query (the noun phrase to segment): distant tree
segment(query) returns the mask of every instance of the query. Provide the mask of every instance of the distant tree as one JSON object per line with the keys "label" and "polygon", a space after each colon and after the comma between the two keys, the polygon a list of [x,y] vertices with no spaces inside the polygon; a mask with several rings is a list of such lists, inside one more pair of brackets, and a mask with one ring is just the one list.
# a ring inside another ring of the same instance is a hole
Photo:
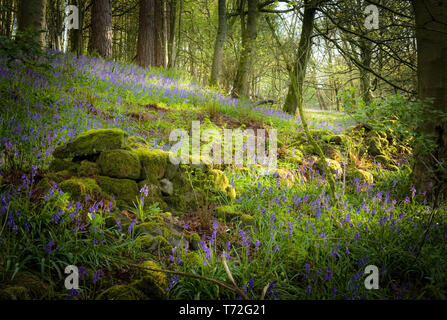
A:
{"label": "distant tree", "polygon": [[296,89],[292,88],[293,82],[290,83],[284,107],[284,111],[290,114],[296,115],[297,106],[303,104],[303,88],[307,65],[308,64],[312,45],[312,34],[317,7],[321,1],[317,0],[306,0],[304,10],[303,25],[297,51],[296,59],[293,68],[293,72],[295,75],[297,83]]}
{"label": "distant tree", "polygon": [[249,77],[252,65],[252,60],[256,37],[257,34],[258,0],[241,0],[241,11],[243,11],[245,6],[245,2],[247,2],[248,10],[246,18],[244,13],[240,13],[241,26],[242,48],[239,59],[236,76],[233,87],[232,96],[235,97],[248,97],[249,81]]}
{"label": "distant tree", "polygon": [[218,0],[218,28],[215,42],[213,60],[210,80],[209,83],[211,85],[215,85],[219,84],[219,79],[221,71],[223,59],[223,53],[225,41],[227,33],[227,27],[226,4],[226,0]]}
{"label": "distant tree", "polygon": [[112,41],[113,37],[112,22],[112,0],[94,0],[92,5],[91,14],[91,35],[89,45],[89,51],[91,52],[96,51],[100,56],[105,57],[110,57],[112,54]]}

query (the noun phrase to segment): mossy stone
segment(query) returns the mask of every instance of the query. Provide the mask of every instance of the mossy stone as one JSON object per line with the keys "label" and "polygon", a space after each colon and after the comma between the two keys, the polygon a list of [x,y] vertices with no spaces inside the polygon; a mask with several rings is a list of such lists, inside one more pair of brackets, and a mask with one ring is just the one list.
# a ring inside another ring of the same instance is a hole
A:
{"label": "mossy stone", "polygon": [[192,267],[202,265],[203,261],[202,257],[196,252],[188,252],[184,258],[184,263],[187,264]]}
{"label": "mossy stone", "polygon": [[96,176],[100,174],[100,171],[97,164],[93,162],[86,160],[82,160],[77,170],[78,175],[82,177],[89,177]]}
{"label": "mossy stone", "polygon": [[110,300],[147,300],[147,297],[144,295],[145,294],[133,286],[129,285],[114,285],[105,291],[103,296],[107,299]]}
{"label": "mossy stone", "polygon": [[101,153],[97,161],[98,166],[102,175],[111,177],[116,178],[126,178],[135,180],[139,178],[141,173],[141,168],[140,161],[137,155],[130,151],[124,150],[109,150]]}
{"label": "mossy stone", "polygon": [[9,286],[5,288],[0,290],[0,300],[30,300],[29,292],[28,289],[22,286]]}
{"label": "mossy stone", "polygon": [[47,177],[44,177],[37,183],[36,188],[40,193],[44,194],[48,193],[52,186],[52,185],[49,181]]}
{"label": "mossy stone", "polygon": [[97,176],[96,180],[103,191],[115,197],[115,199],[125,201],[131,205],[132,201],[136,201],[136,197],[138,196],[139,192],[137,184],[134,180],[126,179],[119,179],[103,176]]}
{"label": "mossy stone", "polygon": [[150,298],[155,299],[164,299],[166,296],[166,289],[169,283],[166,274],[163,272],[151,270],[152,269],[159,270],[163,268],[157,263],[151,260],[147,260],[142,263],[137,275],[141,279],[132,283],[132,286],[142,291],[146,295]]}
{"label": "mossy stone", "polygon": [[28,290],[29,294],[32,299],[40,299],[45,296],[48,292],[49,287],[47,283],[42,280],[38,277],[28,272],[18,272],[15,276],[13,280],[12,280],[14,285],[24,287]]}
{"label": "mossy stone", "polygon": [[123,148],[128,137],[127,133],[119,129],[92,129],[79,134],[75,139],[69,142],[64,146],[60,146],[55,149],[54,156],[56,158],[65,159],[63,158],[85,157],[98,154],[104,151]]}
{"label": "mossy stone", "polygon": [[80,200],[84,198],[88,195],[101,195],[101,189],[98,185],[94,179],[88,178],[72,178],[62,182],[60,185],[61,190],[70,194],[73,200]]}
{"label": "mossy stone", "polygon": [[136,154],[140,160],[141,164],[141,170],[140,179],[147,179],[153,183],[155,183],[165,175],[166,170],[169,159],[169,153],[165,151],[161,150],[152,149],[146,148],[142,148],[133,150],[134,154]]}
{"label": "mossy stone", "polygon": [[241,221],[242,225],[246,226],[250,226],[255,225],[256,220],[255,219],[253,216],[246,214],[242,214],[240,218],[241,218]]}
{"label": "mossy stone", "polygon": [[55,158],[50,164],[48,168],[49,172],[50,171],[56,172],[66,170],[73,172],[77,172],[79,166],[80,165],[76,163],[66,159],[61,159]]}
{"label": "mossy stone", "polygon": [[196,233],[193,233],[188,236],[188,237],[190,248],[193,250],[198,250],[200,249],[199,244],[201,240],[200,236]]}
{"label": "mossy stone", "polygon": [[354,180],[355,178],[359,179],[361,183],[373,184],[374,180],[373,174],[367,171],[359,169],[353,169],[355,170],[350,170],[348,171],[346,177],[347,175],[348,180]]}
{"label": "mossy stone", "polygon": [[221,219],[227,222],[229,222],[232,220],[241,216],[241,212],[236,209],[235,207],[231,206],[222,206],[216,208],[216,216]]}
{"label": "mossy stone", "polygon": [[[339,176],[343,174],[343,171],[339,162],[335,160],[326,158],[327,166],[325,167],[330,169],[332,174],[335,174]],[[322,173],[323,175],[325,166],[324,165],[322,159],[320,159],[316,162],[316,166],[320,172],[321,173]]]}

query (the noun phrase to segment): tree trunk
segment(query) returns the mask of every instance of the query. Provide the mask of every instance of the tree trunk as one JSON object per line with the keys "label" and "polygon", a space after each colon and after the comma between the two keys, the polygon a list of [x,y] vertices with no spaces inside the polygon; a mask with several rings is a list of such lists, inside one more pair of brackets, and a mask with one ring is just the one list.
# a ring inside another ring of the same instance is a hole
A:
{"label": "tree trunk", "polygon": [[45,26],[46,4],[46,0],[20,0],[19,4],[18,13],[18,31],[24,32],[22,31],[28,30],[39,33],[36,35],[35,40],[41,47],[45,47],[45,33],[40,31],[44,30]]}
{"label": "tree trunk", "polygon": [[75,3],[78,9],[79,17],[79,29],[71,29],[70,32],[70,51],[76,54],[78,57],[84,54],[83,28],[84,26],[84,14],[85,10],[84,5],[85,5],[84,0],[77,0]]}
{"label": "tree trunk", "polygon": [[163,9],[162,11],[163,6],[162,4],[163,0],[155,0],[154,13],[154,65],[158,67],[162,66],[163,64]]}
{"label": "tree trunk", "polygon": [[[359,68],[360,76],[360,86],[362,99],[365,105],[369,105],[371,101],[371,84],[370,75],[369,71],[368,71],[363,68]],[[363,66],[370,68],[371,66],[372,56],[371,43],[363,39],[359,41],[361,62]]]}
{"label": "tree trunk", "polygon": [[421,99],[433,98],[433,103],[430,104],[426,114],[426,119],[420,123],[419,134],[432,135],[434,146],[428,150],[419,144],[415,150],[415,163],[412,180],[417,190],[422,192],[426,191],[441,198],[447,196],[447,122],[434,112],[447,112],[447,35],[446,31],[447,19],[447,3],[437,0],[413,0],[413,6],[415,11],[418,60],[418,94]]}
{"label": "tree trunk", "polygon": [[295,116],[298,104],[303,105],[303,89],[305,74],[311,51],[312,40],[311,38],[313,30],[313,25],[316,12],[316,8],[315,1],[306,1],[304,9],[304,14],[302,30],[298,47],[296,61],[293,72],[296,76],[297,82],[297,91],[298,95],[296,97],[291,83],[289,86],[288,93],[285,102],[284,111]]}
{"label": "tree trunk", "polygon": [[169,26],[168,19],[169,15],[167,5],[167,0],[164,0],[163,3],[163,9],[162,7],[163,13],[163,65],[166,69],[168,67],[169,59],[169,43],[168,45],[169,39]]}
{"label": "tree trunk", "polygon": [[252,68],[252,58],[255,44],[257,29],[257,0],[247,0],[248,4],[248,12],[246,26],[245,25],[245,19],[243,13],[241,17],[242,48],[239,60],[236,76],[234,83],[232,95],[234,97],[248,97],[249,93],[249,86],[248,81]]}
{"label": "tree trunk", "polygon": [[60,0],[50,1],[47,12],[48,12],[48,17],[47,22],[49,34],[49,47],[60,52],[62,44],[62,33],[63,29],[62,22],[61,9]]}
{"label": "tree trunk", "polygon": [[154,0],[140,0],[139,5],[139,27],[138,31],[137,54],[137,62],[139,66],[146,67],[153,65],[154,61],[154,19]]}
{"label": "tree trunk", "polygon": [[178,0],[172,0],[170,1],[169,32],[169,43],[168,47],[169,53],[168,61],[169,59],[169,65],[167,65],[171,68],[175,68],[176,54],[176,36],[177,14],[177,4]]}
{"label": "tree trunk", "polygon": [[89,51],[92,52],[96,51],[99,55],[105,58],[112,56],[112,41],[113,37],[112,22],[112,0],[95,0],[92,5],[91,18],[91,36],[89,46]]}
{"label": "tree trunk", "polygon": [[218,85],[221,71],[222,67],[223,55],[224,46],[227,33],[227,28],[226,5],[226,0],[219,0],[218,5],[218,28],[215,42],[214,51],[213,61],[211,75],[209,83],[211,85]]}

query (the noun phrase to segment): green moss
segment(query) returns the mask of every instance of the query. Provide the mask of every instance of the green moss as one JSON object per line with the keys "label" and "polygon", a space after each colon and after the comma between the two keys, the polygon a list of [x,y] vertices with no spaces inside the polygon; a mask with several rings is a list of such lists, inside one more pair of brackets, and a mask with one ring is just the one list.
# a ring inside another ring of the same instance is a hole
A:
{"label": "green moss", "polygon": [[240,218],[243,225],[247,226],[251,225],[255,225],[255,221],[256,222],[254,217],[250,215],[246,214],[242,214]]}
{"label": "green moss", "polygon": [[60,185],[61,190],[70,194],[73,200],[79,200],[84,198],[88,195],[101,195],[101,189],[98,185],[94,179],[88,178],[71,178],[71,179],[63,181]]}
{"label": "green moss", "polygon": [[54,157],[63,159],[64,158],[68,158],[88,156],[98,154],[104,151],[123,148],[127,139],[128,135],[127,133],[119,129],[93,129],[79,134],[76,138],[65,145],[55,148]]}
{"label": "green moss", "polygon": [[29,293],[27,288],[20,286],[9,286],[5,288],[0,290],[0,300],[30,300],[30,298]]}
{"label": "green moss", "polygon": [[[333,174],[341,175],[343,172],[343,171],[339,162],[335,160],[326,158],[326,161],[329,168]],[[321,158],[316,162],[316,166],[320,172],[320,173],[324,173],[324,166]]]}
{"label": "green moss", "polygon": [[30,297],[34,299],[40,299],[45,296],[48,292],[49,287],[47,283],[46,283],[38,277],[28,272],[18,272],[15,276],[13,280],[14,285],[24,287],[28,289]]}
{"label": "green moss", "polygon": [[80,165],[77,171],[79,176],[84,177],[88,177],[95,176],[99,175],[100,172],[97,164],[93,162],[91,162],[87,160],[82,160],[84,161],[81,161]]}
{"label": "green moss", "polygon": [[118,179],[102,176],[96,178],[98,183],[102,190],[109,194],[114,196],[115,199],[125,201],[131,205],[132,201],[136,201],[136,198],[139,193],[139,190],[136,182],[132,180],[126,179]]}
{"label": "green moss", "polygon": [[79,164],[76,163],[69,160],[55,158],[50,164],[48,168],[49,171],[51,171],[55,172],[67,170],[74,173],[77,172],[78,168],[79,168]]}
{"label": "green moss", "polygon": [[136,180],[140,177],[141,167],[139,159],[133,152],[125,150],[109,150],[101,153],[97,161],[99,167],[102,175],[117,178],[127,178]]}
{"label": "green moss", "polygon": [[45,194],[50,190],[52,186],[47,177],[44,177],[37,183],[36,188],[40,193]]}
{"label": "green moss", "polygon": [[49,180],[50,181],[55,182],[58,184],[65,180],[72,178],[74,174],[71,172],[67,170],[62,170],[64,171],[54,172],[49,172],[46,176]]}
{"label": "green moss", "polygon": [[312,154],[316,154],[316,152],[313,146],[314,145],[308,144],[303,144],[301,145],[300,146],[300,150],[301,150],[303,154],[308,154],[308,155]]}
{"label": "green moss", "polygon": [[144,295],[145,294],[133,286],[129,285],[114,285],[105,291],[103,296],[107,299],[110,300],[145,300],[148,298]]}
{"label": "green moss", "polygon": [[201,266],[203,262],[203,260],[201,256],[196,252],[188,252],[184,258],[184,263],[192,267],[197,266]]}
{"label": "green moss", "polygon": [[147,179],[152,182],[155,183],[165,175],[166,170],[169,159],[169,153],[161,150],[150,149],[146,148],[140,148],[133,151],[138,157],[140,159],[142,168],[140,176],[141,179]]}
{"label": "green moss", "polygon": [[363,183],[371,184],[375,181],[374,180],[373,174],[367,171],[358,169],[353,169],[355,170],[349,170],[346,175],[348,180],[353,180],[356,178],[358,178],[362,184]]}
{"label": "green moss", "polygon": [[142,250],[153,250],[155,249],[154,244],[154,237],[150,235],[142,235],[136,239],[135,243],[138,248]]}
{"label": "green moss", "polygon": [[191,249],[196,250],[200,249],[199,248],[199,244],[201,240],[200,236],[196,233],[191,233],[193,234],[188,235],[187,239],[188,239]]}
{"label": "green moss", "polygon": [[217,217],[227,222],[228,222],[236,218],[238,218],[241,216],[241,212],[239,211],[235,208],[231,206],[222,206],[216,208],[216,213]]}
{"label": "green moss", "polygon": [[147,260],[140,265],[143,269],[139,269],[137,275],[140,279],[133,282],[132,286],[140,290],[151,299],[164,299],[166,296],[166,292],[165,290],[168,286],[168,280],[166,274],[162,272],[151,270],[149,269],[163,269],[160,265],[153,261]]}
{"label": "green moss", "polygon": [[126,143],[126,148],[132,149],[134,148],[149,147],[147,141],[142,138],[136,136],[133,136],[129,137]]}
{"label": "green moss", "polygon": [[235,199],[236,195],[236,193],[234,189],[229,183],[229,181],[227,177],[224,172],[221,171],[216,169],[212,169],[208,172],[212,177],[213,175],[214,183],[214,188],[218,191],[224,192],[226,195],[233,199]]}

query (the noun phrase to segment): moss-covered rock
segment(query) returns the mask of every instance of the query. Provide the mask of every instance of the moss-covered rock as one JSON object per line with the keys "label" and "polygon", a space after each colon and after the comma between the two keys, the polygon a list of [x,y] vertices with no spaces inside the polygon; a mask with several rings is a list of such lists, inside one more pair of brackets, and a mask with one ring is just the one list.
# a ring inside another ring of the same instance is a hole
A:
{"label": "moss-covered rock", "polygon": [[60,183],[61,190],[65,192],[70,194],[73,200],[79,200],[84,198],[88,195],[94,195],[98,196],[101,195],[101,189],[98,185],[94,179],[88,178],[71,178]]}
{"label": "moss-covered rock", "polygon": [[92,129],[80,134],[73,140],[69,142],[64,146],[60,146],[55,149],[54,156],[56,158],[65,159],[63,158],[86,157],[98,154],[104,151],[123,148],[128,137],[127,133],[119,129]]}
{"label": "moss-covered rock", "polygon": [[348,181],[352,181],[356,179],[356,178],[359,179],[360,183],[364,183],[371,184],[375,181],[374,180],[373,174],[367,171],[359,169],[355,169],[353,170],[348,170],[346,176],[348,180]]}
{"label": "moss-covered rock", "polygon": [[[326,158],[327,165],[326,169],[328,166],[329,168],[333,174],[337,174],[335,175],[339,176],[343,174],[343,171],[339,162],[335,160]],[[323,174],[324,172],[324,165],[322,159],[319,159],[315,164],[318,170]]]}
{"label": "moss-covered rock", "polygon": [[132,283],[132,286],[140,290],[147,296],[152,299],[162,299],[166,298],[166,289],[169,283],[166,274],[162,272],[151,270],[154,269],[158,270],[162,269],[160,265],[153,261],[147,260],[142,263],[137,275],[141,278],[140,279]]}
{"label": "moss-covered rock", "polygon": [[120,179],[112,178],[104,176],[97,176],[96,180],[103,191],[115,197],[115,199],[125,201],[131,205],[133,201],[137,201],[135,200],[139,193],[139,190],[137,184],[134,180],[126,179]]}
{"label": "moss-covered rock", "polygon": [[240,218],[241,218],[241,221],[242,225],[246,226],[250,226],[255,225],[256,220],[255,219],[253,216],[246,214],[242,214]]}
{"label": "moss-covered rock", "polygon": [[293,151],[289,153],[287,153],[284,157],[285,161],[291,163],[298,164],[296,165],[301,165],[304,159],[304,157],[303,152],[299,149],[293,149]]}
{"label": "moss-covered rock", "polygon": [[188,235],[189,247],[193,250],[199,250],[199,244],[201,240],[200,236],[196,233],[191,233],[193,234]]}
{"label": "moss-covered rock", "polygon": [[387,149],[389,146],[386,133],[381,131],[371,131],[368,135],[368,151],[371,155],[375,156],[382,155],[387,155]]}
{"label": "moss-covered rock", "polygon": [[66,159],[61,159],[55,158],[50,164],[48,168],[49,171],[57,172],[60,171],[67,170],[71,172],[76,173],[79,167],[79,164]]}
{"label": "moss-covered rock", "polygon": [[286,169],[282,168],[277,168],[272,176],[279,178],[281,183],[289,187],[292,187],[295,181],[295,177],[294,177],[293,173]]}
{"label": "moss-covered rock", "polygon": [[74,173],[70,171],[66,170],[62,170],[64,171],[52,172],[48,172],[46,176],[46,177],[50,182],[59,184],[60,183],[65,180],[67,180],[73,177],[74,175]]}
{"label": "moss-covered rock", "polygon": [[146,300],[149,298],[144,295],[144,293],[139,290],[135,287],[131,285],[115,285],[107,289],[102,296],[108,300]]}
{"label": "moss-covered rock", "polygon": [[29,292],[28,289],[22,286],[8,286],[5,288],[0,290],[0,300],[30,300]]}
{"label": "moss-covered rock", "polygon": [[216,208],[216,216],[221,219],[227,222],[231,221],[234,219],[240,218],[240,217],[242,213],[232,206],[222,206]]}
{"label": "moss-covered rock", "polygon": [[309,144],[302,144],[300,147],[300,151],[301,149],[302,153],[307,155],[316,154],[316,150],[314,149],[313,145]]}
{"label": "moss-covered rock", "polygon": [[33,299],[42,299],[47,295],[49,287],[47,283],[42,280],[38,277],[28,272],[18,272],[14,277],[12,283],[16,286],[23,287],[27,289],[30,297]]}
{"label": "moss-covered rock", "polygon": [[218,191],[224,192],[227,196],[233,199],[236,197],[236,192],[232,190],[234,189],[229,183],[229,181],[227,177],[224,172],[221,171],[216,169],[212,169],[210,170],[209,170],[208,174],[212,176],[214,180],[214,188]]}
{"label": "moss-covered rock", "polygon": [[98,166],[96,163],[86,160],[82,160],[77,170],[78,175],[82,177],[89,177],[96,176],[100,174],[100,171]]}
{"label": "moss-covered rock", "polygon": [[97,161],[99,167],[102,175],[117,178],[139,179],[141,172],[141,167],[139,157],[130,151],[124,150],[109,150],[101,153]]}
{"label": "moss-covered rock", "polygon": [[36,190],[42,194],[44,194],[48,193],[52,186],[52,185],[47,177],[42,177],[44,178],[40,179],[36,185]]}
{"label": "moss-covered rock", "polygon": [[196,267],[197,266],[202,265],[203,261],[202,257],[196,252],[188,252],[184,258],[184,263],[192,267]]}
{"label": "moss-covered rock", "polygon": [[158,180],[164,177],[169,159],[169,153],[165,151],[161,150],[152,149],[146,148],[140,148],[133,151],[139,158],[142,166],[140,177],[141,180],[147,179],[152,182],[156,184]]}

